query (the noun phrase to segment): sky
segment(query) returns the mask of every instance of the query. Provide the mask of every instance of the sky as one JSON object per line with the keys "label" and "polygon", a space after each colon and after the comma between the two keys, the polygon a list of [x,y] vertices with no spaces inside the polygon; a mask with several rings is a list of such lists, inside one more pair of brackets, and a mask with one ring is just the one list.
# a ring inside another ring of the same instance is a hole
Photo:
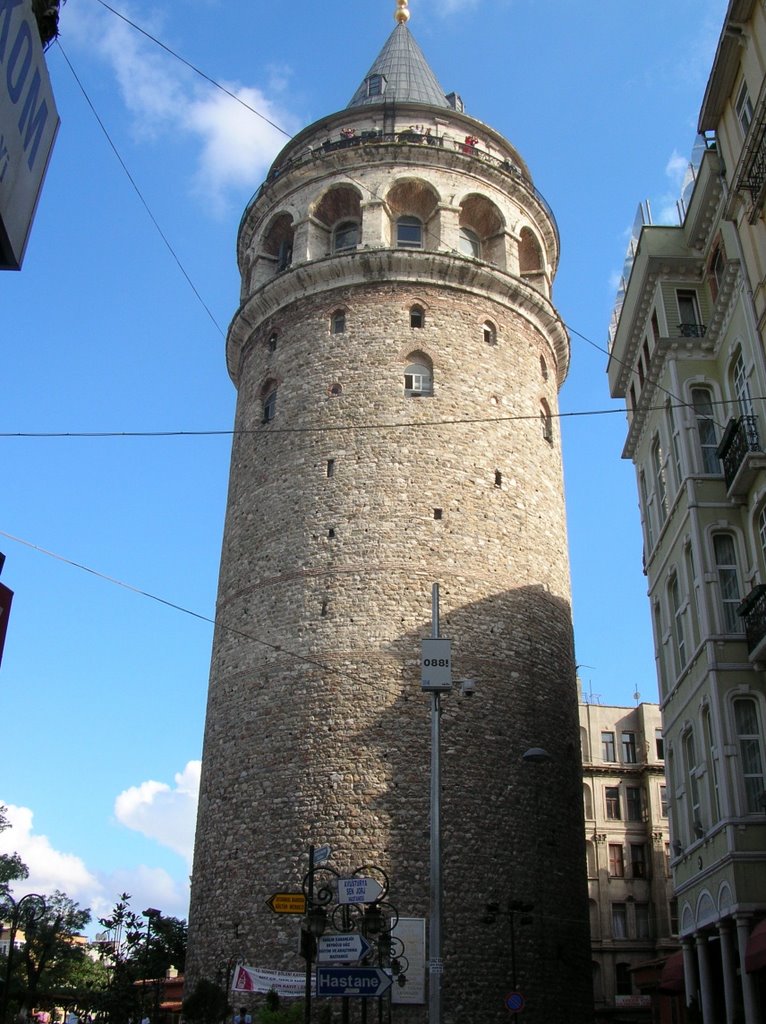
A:
{"label": "sky", "polygon": [[[188,0],[182,5],[146,0],[110,0],[110,5],[164,44],[164,50],[97,0],[70,0],[62,10],[60,39],[46,54],[61,123],[22,270],[0,274],[0,549],[7,557],[1,581],[16,593],[0,678],[0,804],[7,804],[13,828],[0,835],[0,851],[17,849],[31,870],[17,892],[63,890],[99,917],[126,891],[138,911],[148,905],[180,917],[187,914],[195,810],[235,393],[224,362],[224,335],[240,298],[234,246],[241,213],[281,147],[292,132],[346,105],[394,26],[395,0],[291,0]],[[461,93],[468,113],[503,133],[520,152],[558,221],[563,251],[552,297],[572,336],[572,368],[560,395],[576,648],[583,690],[602,705],[658,700],[633,466],[621,458],[626,426],[621,404],[609,398],[606,375],[607,329],[637,203],[649,198],[656,222],[670,222],[695,134],[697,116],[727,5],[726,0],[633,0],[603,5],[581,0],[411,0],[409,26],[445,91]],[[260,118],[167,52],[172,50],[268,119]],[[145,436],[72,437],[91,432]]]}

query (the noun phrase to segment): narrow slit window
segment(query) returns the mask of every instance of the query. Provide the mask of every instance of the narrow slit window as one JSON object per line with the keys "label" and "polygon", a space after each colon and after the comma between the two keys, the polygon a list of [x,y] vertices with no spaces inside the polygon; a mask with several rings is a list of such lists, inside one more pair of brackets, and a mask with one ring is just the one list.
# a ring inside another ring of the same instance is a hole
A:
{"label": "narrow slit window", "polygon": [[414,329],[422,329],[424,326],[424,311],[422,307],[418,305],[416,305],[410,308],[410,327]]}
{"label": "narrow slit window", "polygon": [[326,467],[326,474],[328,478],[334,477],[335,471],[335,459],[328,459]]}
{"label": "narrow slit window", "polygon": [[434,512],[433,514],[435,520],[441,520],[443,517],[443,512],[442,508],[434,508]]}
{"label": "narrow slit window", "polygon": [[498,488],[502,488],[502,474],[500,470],[496,470],[494,476],[494,485]]}
{"label": "narrow slit window", "polygon": [[346,329],[346,314],[344,310],[338,310],[333,313],[331,324],[332,333],[337,335],[338,334],[345,333]]}
{"label": "narrow slit window", "polygon": [[278,337],[276,331],[270,335],[268,342],[268,348],[270,352],[276,351]]}

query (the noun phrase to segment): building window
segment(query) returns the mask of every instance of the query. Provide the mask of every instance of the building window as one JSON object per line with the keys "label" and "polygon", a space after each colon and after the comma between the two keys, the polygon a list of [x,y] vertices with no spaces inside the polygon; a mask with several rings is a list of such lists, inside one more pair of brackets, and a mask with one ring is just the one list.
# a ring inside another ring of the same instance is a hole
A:
{"label": "building window", "polygon": [[266,394],[263,400],[262,411],[263,411],[262,420],[263,423],[271,422],[274,418],[276,413],[277,389],[274,387]]}
{"label": "building window", "polygon": [[333,242],[333,251],[336,253],[356,248],[359,242],[359,224],[354,221],[344,221],[337,225],[334,231]]}
{"label": "building window", "polygon": [[643,820],[643,810],[642,791],[640,787],[634,786],[626,786],[626,801],[627,817],[628,821],[639,821]]}
{"label": "building window", "polygon": [[718,775],[718,760],[714,741],[712,721],[709,707],[704,707],[703,712],[703,732],[709,758],[709,770],[708,774],[710,793],[710,803],[713,822],[720,821],[720,809]]}
{"label": "building window", "polygon": [[334,382],[331,386],[329,390],[330,397],[338,397],[342,394],[343,390],[342,385],[338,382]]}
{"label": "building window", "polygon": [[637,763],[637,757],[636,738],[635,733],[623,731],[621,737],[623,762],[627,764],[633,764]]}
{"label": "building window", "polygon": [[270,336],[268,340],[268,346],[269,352],[274,352],[277,348],[278,336],[276,332],[273,332]]}
{"label": "building window", "polygon": [[383,94],[385,90],[385,86],[386,82],[385,77],[379,74],[375,74],[366,79],[366,94],[368,98],[379,96]]}
{"label": "building window", "polygon": [[766,566],[766,504],[764,504],[760,511],[758,519],[758,532],[761,550],[763,565]]}
{"label": "building window", "polygon": [[650,907],[648,903],[638,902],[635,905],[636,939],[641,940],[651,939]]}
{"label": "building window", "polygon": [[543,381],[547,381],[549,376],[549,371],[545,359],[541,354],[540,358],[540,362],[541,376]]}
{"label": "building window", "polygon": [[459,251],[463,254],[475,258],[480,258],[481,252],[481,244],[478,234],[470,228],[466,227],[461,227],[459,233]]}
{"label": "building window", "polygon": [[676,487],[680,487],[683,477],[680,448],[680,443],[679,432],[674,411],[673,405],[669,402],[666,406],[666,411],[670,436]]}
{"label": "building window", "polygon": [[645,879],[647,876],[646,851],[645,844],[631,844],[630,848],[631,856],[631,873],[633,878],[638,879]]}
{"label": "building window", "polygon": [[716,426],[713,416],[713,404],[711,391],[707,388],[697,387],[691,389],[691,399],[697,427],[697,436],[701,457],[702,472],[719,475],[721,471],[721,465],[716,453],[718,445],[718,440]]}
{"label": "building window", "polygon": [[753,118],[753,106],[747,88],[746,82],[743,80],[739,90],[735,104],[735,110],[737,118],[742,130],[743,136],[746,136]]}
{"label": "building window", "polygon": [[660,785],[659,789],[660,795],[660,813],[661,817],[667,819],[668,817],[668,808],[667,785]]}
{"label": "building window", "polygon": [[669,911],[670,933],[675,936],[679,934],[678,917],[678,903],[677,899],[671,899],[669,902]]}
{"label": "building window", "polygon": [[748,374],[746,370],[742,350],[739,349],[731,370],[732,385],[739,409],[740,416],[754,416],[754,410]]}
{"label": "building window", "polygon": [[544,400],[541,402],[540,417],[542,433],[543,438],[552,445],[553,437],[552,416],[548,404]]}
{"label": "building window", "polygon": [[763,802],[764,790],[764,779],[762,746],[758,710],[755,700],[751,698],[739,698],[734,701],[734,713],[739,755],[739,769],[744,791],[746,813],[764,813],[766,809]]}
{"label": "building window", "polygon": [[613,877],[624,877],[624,865],[623,848],[621,844],[609,844],[608,850],[609,864],[609,875]]}
{"label": "building window", "polygon": [[346,314],[344,310],[336,310],[333,314],[331,320],[331,331],[334,335],[345,333],[346,329]]}
{"label": "building window", "polygon": [[502,488],[502,474],[500,470],[496,470],[494,476],[494,485],[498,488]]}
{"label": "building window", "polygon": [[639,475],[639,485],[640,491],[644,525],[646,534],[646,541],[648,549],[651,550],[654,545],[654,536],[652,526],[652,520],[650,508],[650,501],[646,481],[646,475],[642,469]]}
{"label": "building window", "polygon": [[326,474],[327,478],[333,477],[335,473],[335,459],[328,459],[326,465]]}
{"label": "building window", "polygon": [[602,759],[606,762],[616,762],[615,739],[615,734],[611,731],[602,731],[601,735]]}
{"label": "building window", "polygon": [[665,757],[664,748],[664,740],[662,730],[658,728],[654,730],[655,736],[655,747],[657,759],[664,761]]}
{"label": "building window", "polygon": [[612,937],[616,939],[623,939],[627,938],[627,908],[625,903],[612,903]]}
{"label": "building window", "polygon": [[741,599],[734,538],[728,533],[715,533],[713,537],[713,544],[715,561],[718,580],[718,587],[723,631],[729,633],[742,633],[742,624],[737,612]]}
{"label": "building window", "polygon": [[677,290],[676,295],[679,317],[679,333],[685,337],[701,337],[705,334],[702,326],[696,290]]}
{"label": "building window", "polygon": [[398,219],[396,226],[396,231],[397,247],[402,248],[420,249],[423,248],[423,225],[419,218],[412,216],[403,216]]}
{"label": "building window", "polygon": [[410,310],[410,327],[414,329],[422,329],[424,326],[425,317],[423,308],[419,305],[413,305]]}
{"label": "building window", "polygon": [[685,764],[689,790],[689,807],[691,820],[692,836],[699,839],[704,833],[704,827],[702,821],[699,782],[697,775],[697,768],[696,751],[693,731],[689,730],[684,737],[683,743],[684,747]]}
{"label": "building window", "polygon": [[586,819],[594,819],[593,808],[593,801],[590,787],[587,783],[583,783],[583,792],[584,814]]}
{"label": "building window", "polygon": [[404,382],[405,394],[410,397],[427,397],[433,395],[433,376],[431,368],[427,364],[419,362],[412,362],[406,367],[404,375]]}
{"label": "building window", "polygon": [[619,793],[619,787],[605,787],[605,796],[606,818],[610,820],[621,820]]}
{"label": "building window", "polygon": [[661,529],[668,517],[668,502],[663,463],[663,456],[660,444],[659,437],[655,437],[651,450],[651,462],[653,478],[654,492],[657,502],[657,512]]}
{"label": "building window", "polygon": [[490,321],[485,321],[482,328],[483,334],[483,339],[486,344],[493,346],[497,344],[497,335],[495,325]]}
{"label": "building window", "polygon": [[712,297],[715,303],[723,285],[725,272],[725,257],[722,245],[718,244],[709,261],[708,274]]}
{"label": "building window", "polygon": [[293,252],[292,243],[292,239],[284,239],[279,244],[277,254],[277,268],[278,272],[284,271],[291,266]]}
{"label": "building window", "polygon": [[676,663],[676,671],[680,674],[686,663],[685,637],[683,616],[684,610],[681,598],[677,574],[673,573],[668,585],[668,591],[673,619],[673,635]]}

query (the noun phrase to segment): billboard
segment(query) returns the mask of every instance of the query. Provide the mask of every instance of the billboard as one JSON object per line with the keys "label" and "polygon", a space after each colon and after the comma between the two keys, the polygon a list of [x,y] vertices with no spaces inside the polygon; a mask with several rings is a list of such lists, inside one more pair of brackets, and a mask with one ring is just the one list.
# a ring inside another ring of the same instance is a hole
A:
{"label": "billboard", "polygon": [[0,269],[20,269],[43,180],[60,122],[56,108],[31,0],[0,0]]}

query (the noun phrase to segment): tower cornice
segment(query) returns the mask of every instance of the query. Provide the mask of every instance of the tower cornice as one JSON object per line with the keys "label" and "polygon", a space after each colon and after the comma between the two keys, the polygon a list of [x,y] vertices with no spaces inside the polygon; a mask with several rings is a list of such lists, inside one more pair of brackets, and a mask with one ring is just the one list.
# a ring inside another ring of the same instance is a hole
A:
{"label": "tower cornice", "polygon": [[252,334],[262,322],[296,302],[318,294],[331,293],[334,288],[346,290],[366,287],[379,280],[389,284],[412,285],[458,291],[486,298],[511,307],[547,338],[555,357],[557,386],[561,387],[568,371],[570,350],[567,331],[550,301],[521,278],[457,253],[434,252],[385,248],[361,250],[342,255],[335,255],[292,267],[269,281],[242,304],[233,318],[227,337],[227,365],[232,380],[237,384],[241,353]]}

